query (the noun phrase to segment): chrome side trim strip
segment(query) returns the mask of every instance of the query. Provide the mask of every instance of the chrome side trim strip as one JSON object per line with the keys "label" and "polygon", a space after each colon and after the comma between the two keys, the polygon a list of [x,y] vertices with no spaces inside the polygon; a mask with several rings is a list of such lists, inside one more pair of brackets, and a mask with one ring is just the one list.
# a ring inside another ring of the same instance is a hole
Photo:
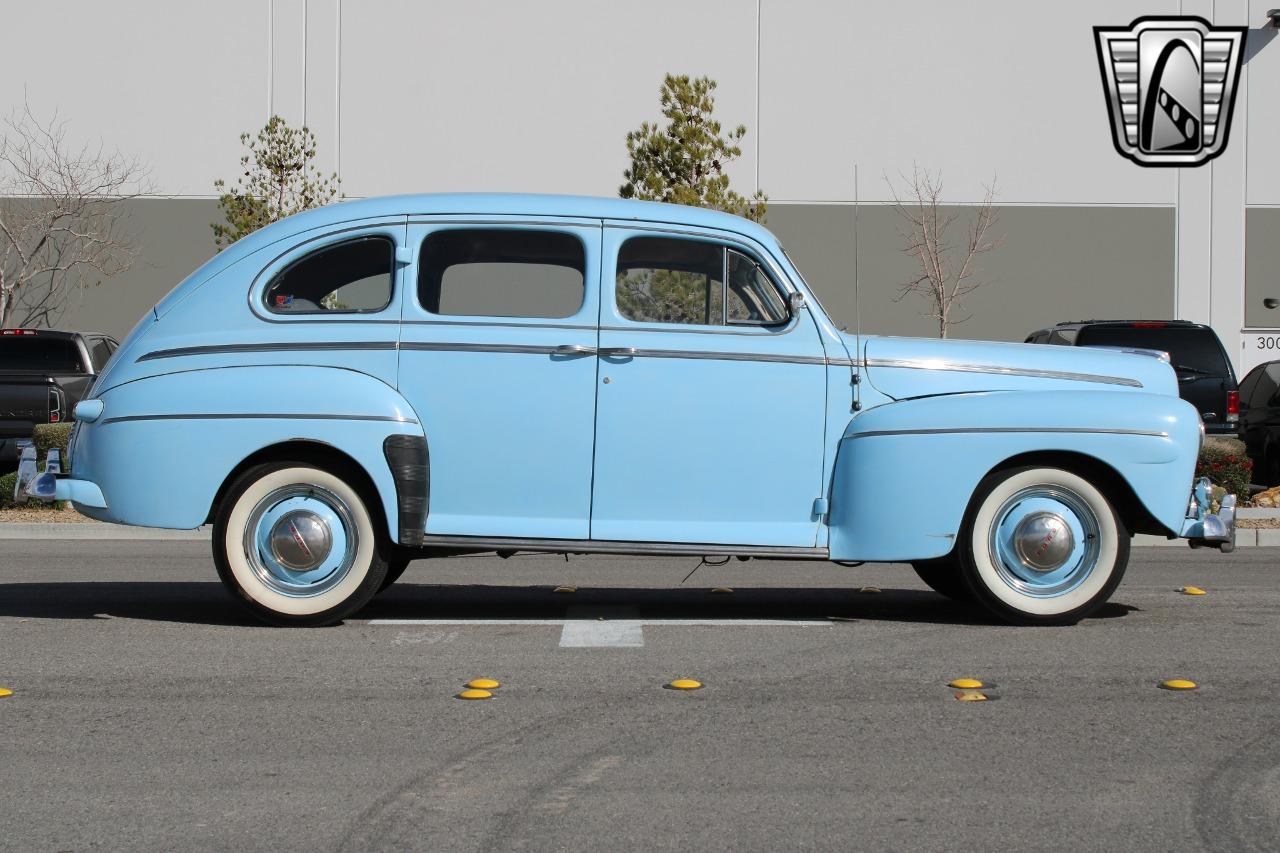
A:
{"label": "chrome side trim strip", "polygon": [[162,414],[132,415],[107,418],[100,422],[104,425],[125,422],[167,420],[272,420],[277,419],[308,420],[368,421],[389,422],[415,425],[419,422],[414,419],[395,416],[348,414],[269,413],[181,413],[179,414]]}
{"label": "chrome side trim strip", "polygon": [[745,353],[714,351],[641,349],[637,348],[634,354],[618,357],[713,360],[805,364],[825,366],[829,361],[823,356],[780,355],[760,353]]}
{"label": "chrome side trim strip", "polygon": [[[238,354],[323,351],[377,351],[396,350],[434,352],[468,352],[555,355],[566,355],[561,346],[447,342],[403,341],[398,344],[392,341],[370,342],[283,342],[195,346],[153,351],[138,357],[137,362],[159,359],[216,354]],[[721,351],[638,349],[633,352],[615,357],[634,357],[712,360],[845,366],[852,366],[855,362],[848,359],[828,359],[822,356],[785,355],[765,353],[745,353]]]}
{"label": "chrome side trim strip", "polygon": [[1131,378],[1043,369],[1004,367],[996,365],[966,364],[926,360],[884,359],[870,358],[866,360],[867,367],[905,368],[978,373],[1039,378],[1058,379],[1120,385],[1139,388],[1144,387],[1140,381]]}
{"label": "chrome side trim strip", "polygon": [[426,342],[404,341],[400,345],[400,349],[408,351],[441,352],[473,352],[496,353],[535,354],[549,355],[566,353],[557,353],[558,347],[545,345],[490,344],[482,343]]}
{"label": "chrome side trim strip", "polygon": [[425,534],[422,545],[429,547],[470,548],[477,550],[522,551],[650,555],[697,556],[709,555],[748,556],[767,558],[829,560],[829,549],[823,548],[784,546],[750,546],[715,544],[649,542],[578,539],[554,539],[487,537],[455,535]]}
{"label": "chrome side trim strip", "polygon": [[324,342],[278,342],[210,345],[183,347],[148,352],[137,358],[136,362],[168,358],[214,354],[256,353],[300,351],[347,351],[394,350],[398,347],[395,341],[373,341],[357,342],[326,341]]}
{"label": "chrome side trim strip", "polygon": [[533,329],[546,329],[596,331],[596,326],[592,325],[546,322],[502,322],[455,320],[436,320],[406,319],[400,323],[404,326],[426,326],[465,327]]}
{"label": "chrome side trim strip", "polygon": [[1169,437],[1168,432],[1158,431],[1104,428],[1070,427],[978,427],[932,428],[893,430],[875,430],[857,433],[847,436],[849,440],[871,437],[902,435],[928,435],[990,433],[1062,433],[1085,434],[1110,434],[1165,438]]}
{"label": "chrome side trim strip", "polygon": [[779,327],[756,326],[746,325],[735,327],[709,328],[703,327],[683,327],[683,323],[664,326],[647,326],[638,324],[633,326],[603,325],[599,327],[600,331],[627,333],[631,332],[652,333],[710,335],[733,335],[741,337],[755,337],[763,339],[775,338],[788,333],[797,324],[794,317],[787,325]]}

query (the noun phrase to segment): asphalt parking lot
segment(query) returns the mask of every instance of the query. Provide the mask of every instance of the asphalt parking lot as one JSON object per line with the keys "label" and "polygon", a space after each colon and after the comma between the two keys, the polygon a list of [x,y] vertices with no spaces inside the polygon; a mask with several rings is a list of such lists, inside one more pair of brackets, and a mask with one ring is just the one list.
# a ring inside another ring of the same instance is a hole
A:
{"label": "asphalt parking lot", "polygon": [[[403,580],[351,622],[327,630],[270,629],[249,623],[217,584],[205,542],[0,542],[0,685],[15,691],[0,704],[0,849],[195,849],[347,850],[812,849],[1274,850],[1280,829],[1280,549],[1246,548],[1228,556],[1175,548],[1137,549],[1126,580],[1102,616],[1069,628],[1007,628],[929,592],[906,567],[753,562],[705,566],[681,583],[698,561],[536,556],[415,562]],[[994,702],[960,702],[946,682],[961,675],[981,678]],[[468,702],[453,698],[469,678],[501,680],[494,699]],[[1200,689],[1176,694],[1155,685],[1174,676],[1196,680]],[[703,681],[703,689],[681,693],[662,686],[683,675]],[[1190,583],[1208,590],[1201,598],[1175,592]]]}

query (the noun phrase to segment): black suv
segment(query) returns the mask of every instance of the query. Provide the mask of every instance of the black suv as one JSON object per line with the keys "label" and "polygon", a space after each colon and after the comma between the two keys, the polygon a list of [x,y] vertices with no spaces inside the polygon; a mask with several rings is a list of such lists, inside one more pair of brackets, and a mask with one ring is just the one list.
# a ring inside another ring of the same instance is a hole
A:
{"label": "black suv", "polygon": [[1061,323],[1032,333],[1025,341],[1031,343],[1155,350],[1166,352],[1178,378],[1179,395],[1197,408],[1208,434],[1235,435],[1240,412],[1238,388],[1230,360],[1220,340],[1210,326],[1179,320],[1138,321],[1092,320]]}

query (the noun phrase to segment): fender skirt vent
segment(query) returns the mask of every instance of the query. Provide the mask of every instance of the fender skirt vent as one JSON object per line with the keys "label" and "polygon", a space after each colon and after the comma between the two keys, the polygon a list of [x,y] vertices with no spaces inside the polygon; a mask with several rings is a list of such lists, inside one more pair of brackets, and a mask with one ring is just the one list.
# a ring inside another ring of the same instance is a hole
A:
{"label": "fender skirt vent", "polygon": [[429,503],[430,464],[428,446],[424,437],[404,434],[395,434],[387,437],[384,442],[384,453],[396,487],[398,515],[398,539],[401,545],[420,546],[423,542]]}

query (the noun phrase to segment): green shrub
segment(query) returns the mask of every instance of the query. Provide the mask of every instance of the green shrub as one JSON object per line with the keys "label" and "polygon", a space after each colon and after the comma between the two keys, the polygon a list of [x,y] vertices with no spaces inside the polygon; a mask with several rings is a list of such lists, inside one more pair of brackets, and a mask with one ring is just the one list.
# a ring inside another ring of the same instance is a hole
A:
{"label": "green shrub", "polygon": [[1244,444],[1236,438],[1206,438],[1197,462],[1195,477],[1207,476],[1213,484],[1222,488],[1227,493],[1235,493],[1238,501],[1242,502],[1248,499],[1253,464],[1246,454]]}
{"label": "green shrub", "polygon": [[70,422],[57,424],[40,424],[35,426],[33,433],[33,442],[35,446],[38,463],[42,470],[50,448],[58,448],[61,454],[63,467],[66,468],[67,452],[71,426]]}
{"label": "green shrub", "polygon": [[16,483],[17,475],[16,471],[0,476],[0,509],[7,509],[15,506],[13,499]]}

